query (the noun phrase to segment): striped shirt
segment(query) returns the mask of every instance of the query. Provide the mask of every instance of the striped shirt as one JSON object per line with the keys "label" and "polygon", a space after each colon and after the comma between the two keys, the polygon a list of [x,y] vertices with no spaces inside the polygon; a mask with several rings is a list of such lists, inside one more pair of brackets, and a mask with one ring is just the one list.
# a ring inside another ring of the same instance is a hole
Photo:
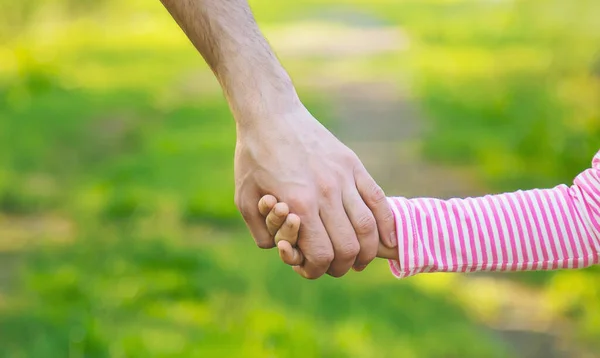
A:
{"label": "striped shirt", "polygon": [[572,186],[561,185],[552,189],[521,191],[474,198],[442,200],[430,198],[409,199],[401,197],[388,198],[395,216],[398,240],[399,260],[390,260],[390,267],[396,277],[401,278],[427,272],[519,271],[538,270],[574,269],[587,267],[599,263],[600,243],[600,151],[592,160],[592,167],[577,176]]}

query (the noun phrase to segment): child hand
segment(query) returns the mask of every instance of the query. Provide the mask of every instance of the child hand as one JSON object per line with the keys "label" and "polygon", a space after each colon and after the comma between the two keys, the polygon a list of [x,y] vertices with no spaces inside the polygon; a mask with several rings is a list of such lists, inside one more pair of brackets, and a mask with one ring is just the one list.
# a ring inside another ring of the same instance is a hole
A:
{"label": "child hand", "polygon": [[300,250],[295,247],[297,243],[300,226],[300,218],[296,215],[289,212],[289,208],[287,204],[282,202],[278,203],[276,197],[269,195],[265,195],[260,200],[258,204],[259,211],[266,221],[268,231],[273,236],[279,252],[280,257],[287,265],[296,266],[303,264],[304,258]]}
{"label": "child hand", "polygon": [[[258,204],[259,211],[266,221],[267,228],[270,234],[274,236],[275,242],[278,248],[280,257],[286,264],[294,266],[301,265],[304,259],[300,250],[296,248],[301,221],[299,217],[293,213],[289,213],[289,208],[287,204],[283,202],[277,202],[277,199],[271,195],[265,195],[260,200]],[[398,259],[398,252],[397,248],[388,248],[380,242],[378,248],[377,257],[387,259]]]}

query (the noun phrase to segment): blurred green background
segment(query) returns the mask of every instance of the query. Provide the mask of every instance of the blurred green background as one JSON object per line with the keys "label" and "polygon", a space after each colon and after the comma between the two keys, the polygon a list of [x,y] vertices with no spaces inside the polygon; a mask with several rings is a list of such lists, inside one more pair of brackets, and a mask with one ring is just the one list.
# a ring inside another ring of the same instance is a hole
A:
{"label": "blurred green background", "polygon": [[[0,0],[0,357],[600,357],[600,271],[596,268],[570,272],[483,275],[432,274],[397,282],[382,261],[374,263],[362,274],[350,273],[342,279],[303,280],[279,261],[276,253],[255,247],[233,204],[234,123],[215,79],[159,1],[73,0]],[[296,83],[309,110],[360,155],[389,195],[459,196],[567,183],[587,166],[600,146],[600,3],[596,0],[307,0],[295,1],[251,0],[258,21]]]}

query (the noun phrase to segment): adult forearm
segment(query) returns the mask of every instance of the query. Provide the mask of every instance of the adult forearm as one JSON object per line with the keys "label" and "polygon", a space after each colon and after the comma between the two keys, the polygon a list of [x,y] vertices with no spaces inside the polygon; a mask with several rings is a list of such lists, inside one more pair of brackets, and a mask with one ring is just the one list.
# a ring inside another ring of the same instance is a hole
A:
{"label": "adult forearm", "polygon": [[238,122],[251,121],[255,118],[262,118],[286,111],[298,103],[297,97],[291,81],[259,29],[246,0],[160,0],[164,5],[203,57],[214,73],[222,87],[226,97]]}

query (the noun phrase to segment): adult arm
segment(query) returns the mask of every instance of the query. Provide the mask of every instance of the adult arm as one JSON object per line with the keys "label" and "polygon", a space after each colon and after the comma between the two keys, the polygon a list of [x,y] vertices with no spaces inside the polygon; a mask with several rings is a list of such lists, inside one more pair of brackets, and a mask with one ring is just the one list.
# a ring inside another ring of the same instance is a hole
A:
{"label": "adult arm", "polygon": [[339,141],[308,112],[299,99],[291,80],[259,30],[246,0],[161,0],[164,5],[209,65],[222,87],[237,124],[237,139],[235,157],[235,202],[259,248],[269,248],[274,246],[273,236],[267,229],[257,209],[257,202],[263,194],[271,193],[289,204],[291,211],[299,215],[302,221],[298,246],[304,255],[306,261],[295,269],[306,278],[317,278],[326,272],[335,277],[343,276],[353,265],[358,268],[366,266],[375,256],[380,238],[390,247],[395,246],[393,216],[383,192],[370,176],[356,155]]}

